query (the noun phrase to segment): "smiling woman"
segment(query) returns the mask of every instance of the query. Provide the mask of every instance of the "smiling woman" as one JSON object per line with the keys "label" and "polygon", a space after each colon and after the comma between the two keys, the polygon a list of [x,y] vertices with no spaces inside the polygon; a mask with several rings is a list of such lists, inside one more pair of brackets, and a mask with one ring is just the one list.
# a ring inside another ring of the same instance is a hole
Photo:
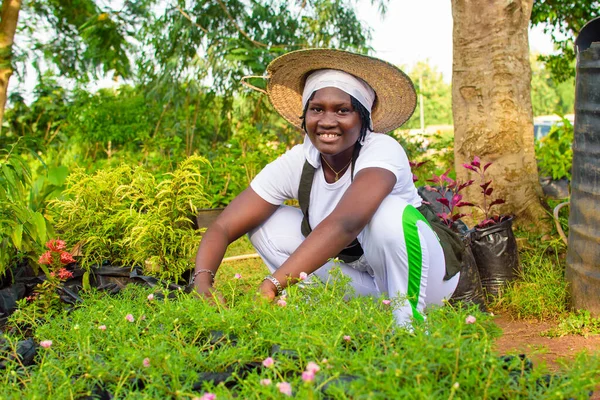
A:
{"label": "smiling woman", "polygon": [[[305,274],[327,281],[330,268],[337,266],[348,276],[357,295],[387,295],[396,299],[393,313],[398,325],[407,326],[414,320],[421,320],[426,305],[442,303],[443,299],[451,296],[458,282],[458,270],[446,263],[442,247],[430,224],[438,223],[434,214],[429,221],[423,215],[424,207],[413,183],[408,159],[401,145],[385,133],[402,125],[414,111],[416,97],[412,82],[401,70],[381,60],[338,50],[313,49],[287,53],[269,64],[268,94],[274,107],[283,117],[306,133],[304,143],[294,147],[262,170],[247,189],[235,198],[205,233],[196,257],[195,288],[201,294],[212,297],[212,282],[227,246],[243,234],[248,233],[250,240],[271,272],[260,285],[260,293],[273,301],[287,286],[297,283]],[[282,205],[287,199],[299,199],[300,209]]]}

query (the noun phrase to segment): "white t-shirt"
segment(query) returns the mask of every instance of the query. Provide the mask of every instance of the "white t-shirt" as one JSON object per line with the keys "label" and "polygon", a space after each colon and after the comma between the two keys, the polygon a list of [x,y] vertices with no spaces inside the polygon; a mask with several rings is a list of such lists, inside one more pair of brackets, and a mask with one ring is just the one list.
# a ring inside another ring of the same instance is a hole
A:
{"label": "white t-shirt", "polygon": [[[306,135],[304,143],[297,145],[266,166],[254,179],[251,183],[252,189],[264,200],[275,205],[280,205],[287,199],[297,199],[302,169],[306,160],[316,168],[315,175],[311,190],[309,208],[309,223],[313,229],[334,210],[343,195],[351,183],[351,168],[347,169],[337,182],[329,183],[325,181],[318,150],[314,147]],[[355,164],[355,175],[362,169],[373,167],[383,168],[393,172],[397,180],[390,195],[399,196],[408,203],[416,207],[420,206],[422,201],[412,180],[412,174],[405,151],[397,141],[388,135],[369,132],[366,137]]]}

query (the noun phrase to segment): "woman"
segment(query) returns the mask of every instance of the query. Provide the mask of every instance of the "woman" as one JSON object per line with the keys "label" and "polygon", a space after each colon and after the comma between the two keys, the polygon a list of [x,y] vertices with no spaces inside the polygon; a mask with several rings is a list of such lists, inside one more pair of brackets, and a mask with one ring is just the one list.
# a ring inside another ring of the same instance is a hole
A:
{"label": "woman", "polygon": [[[330,259],[339,255],[341,272],[349,276],[357,295],[387,295],[407,299],[393,309],[398,325],[409,325],[412,318],[421,319],[426,304],[439,304],[453,293],[458,281],[458,274],[447,280],[443,251],[436,236],[423,216],[416,210],[422,203],[414,185],[407,157],[401,146],[390,136],[374,132],[387,132],[398,127],[414,112],[416,95],[411,80],[399,69],[381,60],[338,50],[314,49],[288,53],[274,60],[268,67],[269,80],[267,90],[273,106],[283,117],[306,133],[305,140],[265,167],[246,190],[234,199],[204,235],[196,257],[195,288],[201,294],[209,295],[214,277],[228,245],[246,233],[271,272],[260,285],[260,293],[272,300],[284,289],[298,281],[302,273],[313,274],[324,280],[333,263]],[[285,200],[299,198],[301,209],[281,205]]]}

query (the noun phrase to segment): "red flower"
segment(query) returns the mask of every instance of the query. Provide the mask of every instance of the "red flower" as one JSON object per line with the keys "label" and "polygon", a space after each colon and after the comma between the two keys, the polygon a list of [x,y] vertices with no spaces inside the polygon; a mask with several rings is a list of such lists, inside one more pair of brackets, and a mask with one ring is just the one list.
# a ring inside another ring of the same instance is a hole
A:
{"label": "red flower", "polygon": [[73,273],[64,268],[60,268],[58,272],[58,276],[60,280],[65,280],[71,278],[73,278]]}
{"label": "red flower", "polygon": [[65,264],[69,264],[75,262],[75,260],[71,254],[67,252],[62,252],[60,255],[60,259],[61,263]]}
{"label": "red flower", "polygon": [[47,251],[39,258],[38,262],[39,264],[50,265],[52,262],[52,255],[51,251]]}
{"label": "red flower", "polygon": [[66,248],[66,244],[63,240],[57,239],[51,239],[53,240],[49,240],[46,244],[46,247],[50,250],[55,252],[59,252],[65,249]]}

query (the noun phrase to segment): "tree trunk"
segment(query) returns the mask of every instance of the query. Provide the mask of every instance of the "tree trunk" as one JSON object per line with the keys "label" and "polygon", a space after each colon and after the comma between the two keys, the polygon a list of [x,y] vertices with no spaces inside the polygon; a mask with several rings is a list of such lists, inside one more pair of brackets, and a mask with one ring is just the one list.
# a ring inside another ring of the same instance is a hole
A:
{"label": "tree trunk", "polygon": [[[453,55],[452,102],[455,136],[455,163],[458,180],[479,179],[461,165],[478,156],[485,162],[494,162],[486,172],[486,180],[491,180],[494,191],[492,197],[506,200],[505,204],[496,209],[495,213],[516,215],[515,223],[528,229],[547,231],[550,225],[541,199],[543,195],[539,182],[535,157],[530,89],[531,69],[529,62],[528,27],[533,0],[452,0],[453,26]],[[466,189],[466,200],[477,204],[482,203],[481,187],[474,185]]]}
{"label": "tree trunk", "polygon": [[3,0],[0,18],[0,132],[7,98],[7,91],[10,78],[13,72],[12,65],[12,48],[18,20],[18,15],[22,4],[21,0]]}

